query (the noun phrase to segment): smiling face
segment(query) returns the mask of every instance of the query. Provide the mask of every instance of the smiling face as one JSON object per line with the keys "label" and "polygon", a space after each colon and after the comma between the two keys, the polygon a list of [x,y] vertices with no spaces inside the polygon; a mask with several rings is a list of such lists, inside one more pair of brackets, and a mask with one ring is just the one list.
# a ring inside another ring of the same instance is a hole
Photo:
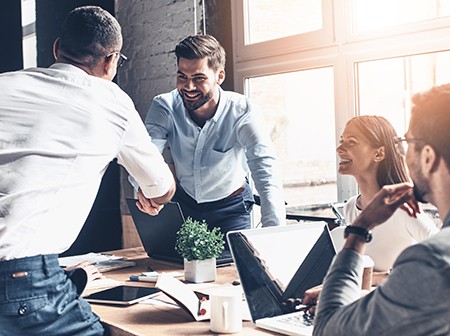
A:
{"label": "smiling face", "polygon": [[346,127],[341,135],[340,144],[336,150],[339,157],[339,162],[338,173],[345,175],[351,175],[358,179],[359,177],[366,178],[370,176],[376,177],[377,167],[377,163],[384,159],[379,156],[380,150],[381,149],[370,144],[367,138],[355,124],[350,122]]}
{"label": "smiling face", "polygon": [[224,76],[224,71],[222,70],[215,71],[208,66],[208,59],[206,58],[195,59],[189,60],[191,59],[180,58],[178,62],[177,81],[177,88],[182,98],[185,108],[190,112],[194,111],[198,112],[215,110],[219,97],[218,87],[223,82]]}

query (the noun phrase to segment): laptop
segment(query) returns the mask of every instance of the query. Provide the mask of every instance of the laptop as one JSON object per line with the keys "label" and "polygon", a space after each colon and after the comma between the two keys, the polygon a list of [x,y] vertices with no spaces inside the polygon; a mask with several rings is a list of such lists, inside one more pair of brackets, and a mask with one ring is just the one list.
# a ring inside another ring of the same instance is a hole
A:
{"label": "laptop", "polygon": [[[177,233],[185,219],[180,206],[177,202],[168,202],[156,216],[152,216],[140,211],[136,204],[137,200],[128,198],[126,201],[139,236],[146,252],[148,256],[154,259],[183,264],[183,259],[175,249]],[[216,266],[224,266],[233,263],[233,259],[229,250],[224,250],[222,254],[216,261]]]}
{"label": "laptop", "polygon": [[275,227],[235,231],[229,232],[227,238],[243,289],[252,319],[256,326],[265,329],[288,335],[311,335],[313,328],[313,319],[309,314],[296,310],[285,303],[291,298],[302,299],[306,290],[317,285],[321,284],[336,253],[326,222],[302,222],[304,223]]}

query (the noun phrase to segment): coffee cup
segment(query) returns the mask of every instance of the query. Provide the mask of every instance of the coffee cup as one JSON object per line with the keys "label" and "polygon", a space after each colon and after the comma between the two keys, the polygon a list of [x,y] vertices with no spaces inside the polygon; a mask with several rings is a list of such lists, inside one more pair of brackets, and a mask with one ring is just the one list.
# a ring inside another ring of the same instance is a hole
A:
{"label": "coffee cup", "polygon": [[367,255],[364,255],[363,257],[364,269],[362,279],[362,286],[361,286],[363,290],[371,290],[372,284],[373,271],[374,263],[373,259]]}
{"label": "coffee cup", "polygon": [[242,327],[242,294],[239,290],[231,288],[223,289],[212,292],[209,296],[210,302],[210,308],[211,312],[210,317],[210,330],[217,333],[236,333],[241,331]]}

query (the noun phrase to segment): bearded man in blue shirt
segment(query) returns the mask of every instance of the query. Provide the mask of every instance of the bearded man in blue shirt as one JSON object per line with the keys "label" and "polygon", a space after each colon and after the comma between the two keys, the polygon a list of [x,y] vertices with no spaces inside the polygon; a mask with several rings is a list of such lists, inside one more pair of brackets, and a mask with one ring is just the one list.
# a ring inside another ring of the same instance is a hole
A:
{"label": "bearded man in blue shirt", "polygon": [[171,153],[165,158],[177,180],[177,192],[172,201],[179,202],[185,217],[206,221],[210,227],[220,227],[223,233],[233,230],[251,228],[251,212],[254,200],[247,176],[249,171],[261,200],[262,227],[277,226],[285,223],[285,209],[282,187],[281,173],[268,132],[264,131],[257,119],[257,112],[246,96],[234,92],[224,91],[220,86],[225,78],[225,51],[216,39],[209,35],[196,35],[187,37],[177,45],[175,51],[178,66],[177,77],[177,88],[170,92],[156,96],[153,100],[145,121],[146,128],[152,139],[162,153],[167,146]]}

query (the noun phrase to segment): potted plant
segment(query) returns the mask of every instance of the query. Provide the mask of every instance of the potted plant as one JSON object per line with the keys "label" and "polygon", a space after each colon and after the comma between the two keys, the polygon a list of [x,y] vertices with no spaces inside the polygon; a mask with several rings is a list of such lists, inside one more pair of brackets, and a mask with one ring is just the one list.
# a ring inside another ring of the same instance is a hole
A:
{"label": "potted plant", "polygon": [[184,264],[185,280],[189,282],[199,283],[203,282],[214,281],[216,277],[216,258],[220,256],[224,248],[224,235],[217,226],[210,231],[205,220],[201,222],[188,217],[177,233],[177,239],[175,247],[176,251],[184,258]]}

